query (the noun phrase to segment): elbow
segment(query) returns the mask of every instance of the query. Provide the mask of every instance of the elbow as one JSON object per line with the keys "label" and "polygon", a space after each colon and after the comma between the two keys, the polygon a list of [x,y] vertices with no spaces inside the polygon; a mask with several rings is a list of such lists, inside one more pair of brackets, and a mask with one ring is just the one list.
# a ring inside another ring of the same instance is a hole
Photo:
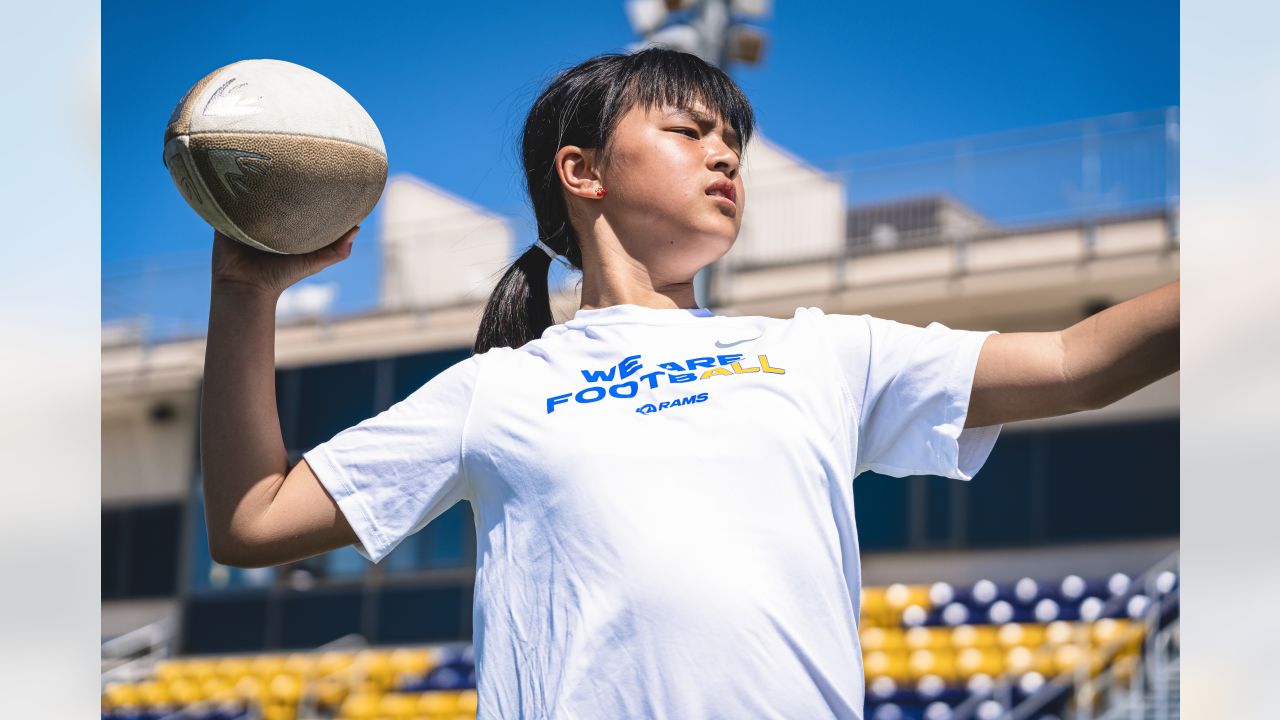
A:
{"label": "elbow", "polygon": [[235,568],[248,569],[268,567],[274,565],[262,552],[256,550],[251,546],[222,539],[218,541],[210,537],[209,547],[211,559],[218,564]]}

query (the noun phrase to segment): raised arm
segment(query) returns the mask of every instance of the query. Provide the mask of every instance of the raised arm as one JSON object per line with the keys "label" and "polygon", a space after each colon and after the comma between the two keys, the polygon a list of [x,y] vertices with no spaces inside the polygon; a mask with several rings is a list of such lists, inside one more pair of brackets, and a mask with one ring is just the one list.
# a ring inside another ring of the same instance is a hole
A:
{"label": "raised arm", "polygon": [[201,403],[200,448],[206,525],[211,556],[219,563],[242,567],[263,567],[318,554],[355,542],[357,536],[305,462],[289,467],[276,406],[274,379],[275,313],[277,300],[285,287],[300,278],[348,256],[353,232],[323,249],[307,255],[270,257],[219,234],[215,235],[210,315]]}
{"label": "raised arm", "polygon": [[965,427],[978,427],[1059,415],[1100,408],[1179,370],[1179,280],[1175,281],[1090,316],[1064,330],[1053,332],[1005,333],[991,335],[983,345],[976,369]]}

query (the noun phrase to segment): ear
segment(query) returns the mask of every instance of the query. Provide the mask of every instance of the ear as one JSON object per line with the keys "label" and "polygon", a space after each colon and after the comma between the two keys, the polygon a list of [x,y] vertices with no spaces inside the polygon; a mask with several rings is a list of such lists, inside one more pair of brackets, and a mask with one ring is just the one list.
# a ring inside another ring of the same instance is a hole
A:
{"label": "ear", "polygon": [[596,199],[596,189],[601,185],[596,163],[597,150],[593,148],[584,149],[573,145],[566,145],[559,149],[555,158],[555,167],[565,192],[584,198]]}

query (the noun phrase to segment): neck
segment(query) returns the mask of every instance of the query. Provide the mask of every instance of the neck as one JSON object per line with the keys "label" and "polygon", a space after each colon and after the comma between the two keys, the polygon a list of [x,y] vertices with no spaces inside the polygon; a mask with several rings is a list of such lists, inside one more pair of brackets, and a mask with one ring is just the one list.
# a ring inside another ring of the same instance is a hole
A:
{"label": "neck", "polygon": [[591,232],[580,244],[583,262],[582,309],[596,309],[621,304],[628,304],[659,309],[688,309],[697,307],[692,278],[663,279],[654,276],[645,265],[627,253],[607,223],[596,222]]}

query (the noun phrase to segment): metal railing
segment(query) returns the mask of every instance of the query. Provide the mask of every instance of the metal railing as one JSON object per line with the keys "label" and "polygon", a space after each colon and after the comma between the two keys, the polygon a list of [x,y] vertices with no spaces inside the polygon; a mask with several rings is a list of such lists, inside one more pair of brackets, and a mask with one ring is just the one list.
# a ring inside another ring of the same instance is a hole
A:
{"label": "metal railing", "polygon": [[112,682],[134,682],[151,674],[157,662],[174,654],[176,639],[175,617],[167,616],[162,619],[106,641],[101,644],[102,671],[101,680],[102,689]]}
{"label": "metal railing", "polygon": [[1078,663],[1051,679],[1019,703],[1014,702],[1014,688],[1023,673],[1012,670],[1005,671],[988,690],[974,692],[952,712],[949,720],[973,720],[984,702],[995,699],[1003,710],[998,720],[1028,720],[1067,697],[1075,707],[1075,720],[1145,720],[1149,706],[1155,708],[1155,720],[1170,720],[1177,711],[1167,706],[1168,688],[1161,686],[1168,675],[1167,667],[1176,661],[1177,619],[1169,617],[1178,608],[1179,586],[1163,594],[1157,584],[1161,574],[1178,569],[1178,555],[1176,551],[1150,568],[1122,593],[1112,596],[1102,607],[1098,618],[1111,617],[1139,593],[1151,599],[1140,621],[1144,627],[1142,660],[1129,672],[1121,672],[1116,663],[1118,656],[1133,641],[1121,632],[1095,652],[1087,651]]}

